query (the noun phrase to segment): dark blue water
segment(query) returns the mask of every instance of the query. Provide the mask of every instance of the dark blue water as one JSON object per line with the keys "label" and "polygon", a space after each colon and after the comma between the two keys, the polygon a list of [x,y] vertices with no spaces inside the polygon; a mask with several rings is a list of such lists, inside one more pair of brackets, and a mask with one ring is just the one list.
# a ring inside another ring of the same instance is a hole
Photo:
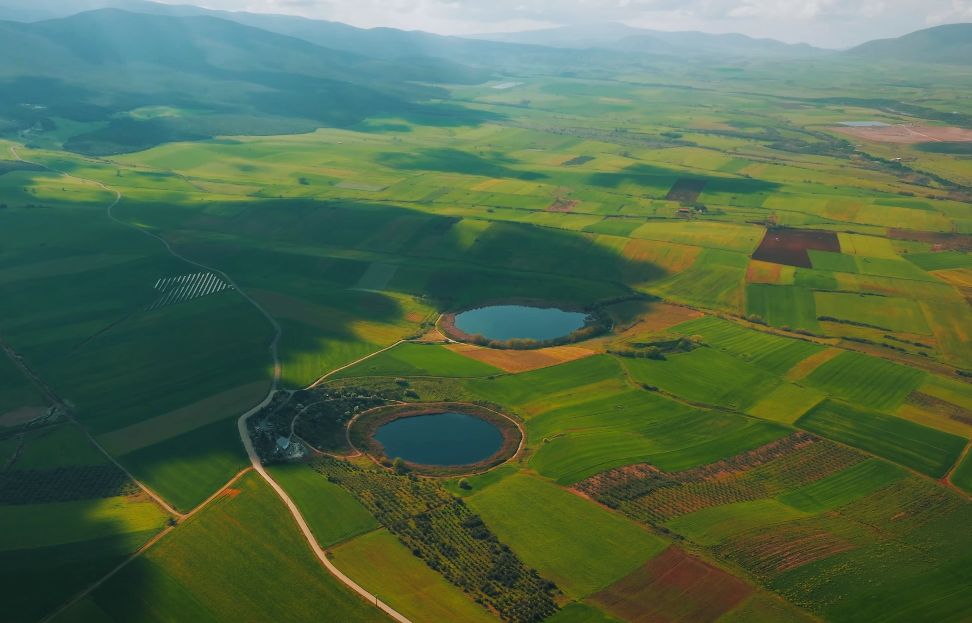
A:
{"label": "dark blue water", "polygon": [[583,327],[587,318],[586,314],[579,312],[570,312],[555,308],[544,308],[515,305],[496,305],[463,312],[455,316],[455,326],[460,330],[470,335],[481,335],[493,340],[530,339],[542,341],[567,335]]}
{"label": "dark blue water", "polygon": [[397,419],[379,427],[374,438],[384,446],[386,456],[393,459],[398,457],[410,462],[427,465],[447,466],[472,464],[489,458],[502,447],[503,440],[502,435],[496,426],[479,418],[467,414],[448,412]]}

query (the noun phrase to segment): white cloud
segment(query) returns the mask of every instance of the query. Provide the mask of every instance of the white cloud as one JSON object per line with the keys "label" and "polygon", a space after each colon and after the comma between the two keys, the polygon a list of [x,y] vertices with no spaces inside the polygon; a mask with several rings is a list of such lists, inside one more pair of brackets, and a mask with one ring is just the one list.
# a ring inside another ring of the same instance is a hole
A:
{"label": "white cloud", "polygon": [[341,21],[364,27],[387,26],[454,34],[523,30],[561,24],[583,24],[608,21],[620,21],[649,28],[702,30],[712,32],[740,32],[794,42],[803,41],[831,47],[844,47],[872,38],[896,36],[929,25],[972,20],[972,0],[198,0],[211,8],[284,13]]}

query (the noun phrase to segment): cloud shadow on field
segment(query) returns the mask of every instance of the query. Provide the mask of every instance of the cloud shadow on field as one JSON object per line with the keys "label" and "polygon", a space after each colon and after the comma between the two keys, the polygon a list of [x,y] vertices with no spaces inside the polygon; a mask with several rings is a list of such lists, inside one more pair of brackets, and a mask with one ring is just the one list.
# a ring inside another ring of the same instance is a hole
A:
{"label": "cloud shadow on field", "polygon": [[458,149],[439,148],[435,149],[424,149],[409,153],[395,152],[379,153],[374,160],[384,166],[398,170],[434,171],[448,173],[454,173],[496,178],[518,179],[528,181],[545,180],[546,175],[531,171],[522,171],[510,167],[518,163],[515,159],[494,154],[488,158]]}
{"label": "cloud shadow on field", "polygon": [[[581,306],[630,293],[630,285],[665,276],[664,269],[597,244],[593,236],[577,232],[508,222],[474,223],[402,207],[367,202],[265,199],[225,206],[208,202],[204,219],[197,203],[125,201],[114,210],[117,217],[141,223],[173,242],[178,253],[226,273],[280,321],[284,331],[281,354],[284,365],[306,366],[296,377],[310,380],[395,340],[395,331],[382,328],[391,325],[417,329],[421,317],[408,317],[414,296],[425,309],[459,308],[502,299],[528,299]],[[65,398],[76,402],[82,422],[102,427],[101,434],[161,415],[245,382],[272,379],[267,350],[271,326],[243,301],[236,305],[218,306],[216,299],[201,299],[170,308],[163,314],[133,318],[128,328],[109,331],[86,343],[82,356],[66,357],[76,339],[36,348],[36,332],[15,335],[47,380]],[[185,487],[185,499],[177,500],[180,510],[189,510],[247,464],[233,423],[242,410],[224,405],[222,418],[182,436],[157,441],[119,459],[156,490]],[[117,315],[117,306],[142,306],[123,288],[116,306],[84,306],[86,300],[102,300],[104,289],[118,285],[115,273],[98,268],[38,281],[48,298],[28,297],[13,319],[32,318],[49,308],[63,310],[63,332],[72,333],[74,325],[107,326]],[[111,253],[116,245],[140,260],[124,267],[126,278],[149,287],[162,274],[198,271],[198,266],[180,265],[162,252],[159,242],[132,230],[129,236],[100,236],[90,230],[66,231],[50,242],[52,253],[64,246],[75,255]],[[490,174],[518,175],[512,161],[458,156],[451,150],[433,150],[414,160],[397,161],[405,166],[432,164],[461,171],[486,167]],[[378,292],[357,290],[361,277],[376,263],[397,265],[394,275]],[[227,379],[225,374],[245,361],[259,361],[253,376]],[[75,378],[99,382],[104,389],[95,396],[77,390]],[[126,587],[136,601],[159,587],[136,583]],[[69,280],[73,306],[59,300],[59,280]],[[158,359],[171,359],[174,372],[152,373]],[[54,207],[44,218],[56,219],[63,210]],[[103,233],[120,229],[105,219]]]}
{"label": "cloud shadow on field", "polygon": [[586,182],[592,185],[609,188],[617,188],[624,184],[633,183],[648,187],[658,187],[660,182],[669,185],[675,180],[681,179],[705,182],[704,193],[715,193],[755,194],[775,191],[780,188],[780,184],[763,180],[740,177],[721,177],[639,163],[617,172],[605,172],[592,174],[586,178]]}
{"label": "cloud shadow on field", "polygon": [[[26,623],[43,619],[116,567],[164,527],[165,513],[161,508],[156,515],[148,511],[149,520],[137,529],[130,525],[152,502],[104,458],[98,464],[99,452],[79,433],[70,424],[63,422],[56,425],[4,430],[0,442],[23,435],[21,453],[4,470],[3,498],[0,513],[3,535],[0,539],[0,597],[3,601],[5,622]],[[58,453],[48,452],[56,445]],[[134,589],[140,591],[144,588],[137,584]]]}

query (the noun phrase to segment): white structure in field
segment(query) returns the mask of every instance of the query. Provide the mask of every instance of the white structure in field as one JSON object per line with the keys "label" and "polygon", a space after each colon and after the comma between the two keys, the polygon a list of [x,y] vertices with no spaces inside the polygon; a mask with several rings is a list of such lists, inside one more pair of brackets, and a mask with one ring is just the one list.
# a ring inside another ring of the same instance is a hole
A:
{"label": "white structure in field", "polygon": [[155,302],[148,306],[148,311],[171,305],[181,303],[220,292],[233,287],[213,272],[202,272],[191,274],[159,279],[153,287],[161,292]]}

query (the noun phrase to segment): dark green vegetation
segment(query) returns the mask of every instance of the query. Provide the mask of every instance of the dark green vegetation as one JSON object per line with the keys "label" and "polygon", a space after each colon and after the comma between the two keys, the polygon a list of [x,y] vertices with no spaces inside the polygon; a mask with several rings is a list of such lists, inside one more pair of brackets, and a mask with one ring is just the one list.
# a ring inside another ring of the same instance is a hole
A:
{"label": "dark green vegetation", "polygon": [[324,459],[313,466],[323,477],[353,493],[358,500],[375,515],[379,522],[396,536],[432,569],[440,573],[450,582],[473,596],[478,603],[497,612],[504,621],[521,622],[541,620],[557,609],[553,597],[557,589],[555,585],[524,565],[508,546],[499,541],[478,516],[470,511],[461,499],[454,497],[432,481],[422,480],[405,475],[395,475],[376,468],[358,468],[346,462]]}
{"label": "dark green vegetation", "polygon": [[[233,489],[172,533],[62,615],[57,621],[163,621],[176,619],[197,621],[280,620],[281,612],[293,620],[308,620],[318,615],[322,604],[326,604],[330,616],[343,621],[384,621],[384,616],[342,586],[324,570],[310,552],[283,506],[266,484],[254,473],[239,481]],[[272,541],[258,535],[273,535]]]}
{"label": "dark green vegetation", "polygon": [[[33,24],[0,24],[0,280],[0,563],[6,619],[37,621],[94,583],[165,527],[167,515],[89,441],[85,433],[180,513],[196,508],[247,465],[236,420],[266,397],[279,371],[278,393],[248,423],[253,442],[338,568],[414,621],[723,621],[965,621],[972,615],[970,520],[972,401],[970,174],[962,143],[906,144],[847,134],[846,121],[880,121],[899,133],[926,126],[953,137],[972,127],[972,82],[961,64],[896,64],[730,37],[665,39],[656,33],[626,32],[627,44],[594,51],[463,40],[274,17],[156,6],[142,12],[102,11]],[[254,473],[234,483],[66,612],[61,620],[376,620],[380,613],[339,585],[317,562],[273,491]],[[359,413],[392,403],[473,403],[515,417],[526,433],[521,455],[481,475],[420,479],[405,464],[357,456],[347,444],[347,423]],[[558,348],[500,350],[447,342],[435,329],[440,314],[501,301],[522,301],[603,313],[604,330]],[[193,284],[170,301],[169,283]]]}
{"label": "dark green vegetation", "polygon": [[11,621],[35,621],[55,609],[76,593],[99,579],[162,529],[166,515],[138,487],[89,443],[75,426],[64,423],[27,428],[13,435],[8,429],[0,439],[4,455],[0,460],[0,577],[4,587],[4,619]]}
{"label": "dark green vegetation", "polygon": [[[477,74],[440,60],[416,64],[375,60],[314,45],[305,41],[205,15],[191,16],[142,15],[111,8],[33,24],[0,22],[4,57],[19,70],[3,80],[0,114],[18,131],[68,131],[63,140],[67,150],[97,155],[135,151],[174,140],[197,140],[220,135],[249,133],[272,134],[309,131],[322,125],[349,126],[376,115],[404,114],[416,120],[425,118],[453,125],[464,114],[475,120],[475,113],[422,103],[440,93],[432,87],[419,87],[408,81],[463,82]],[[152,80],[131,81],[129,71],[151,72]],[[97,75],[96,81],[77,78]]]}

